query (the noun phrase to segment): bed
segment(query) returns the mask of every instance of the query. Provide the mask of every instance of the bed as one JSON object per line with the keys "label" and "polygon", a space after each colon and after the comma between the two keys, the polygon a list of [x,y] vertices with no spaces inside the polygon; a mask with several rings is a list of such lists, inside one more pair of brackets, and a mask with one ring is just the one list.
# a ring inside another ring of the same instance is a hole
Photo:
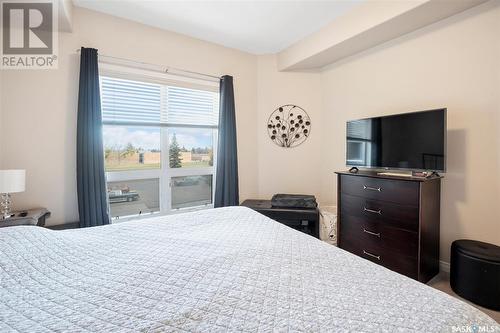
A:
{"label": "bed", "polygon": [[55,231],[39,227],[21,226],[0,229],[0,332],[168,332],[172,331],[195,332],[325,332],[338,331],[366,332],[383,331],[456,332],[482,326],[491,332],[500,331],[495,321],[473,307],[448,295],[287,227],[245,207],[230,207],[140,220],[84,229]]}

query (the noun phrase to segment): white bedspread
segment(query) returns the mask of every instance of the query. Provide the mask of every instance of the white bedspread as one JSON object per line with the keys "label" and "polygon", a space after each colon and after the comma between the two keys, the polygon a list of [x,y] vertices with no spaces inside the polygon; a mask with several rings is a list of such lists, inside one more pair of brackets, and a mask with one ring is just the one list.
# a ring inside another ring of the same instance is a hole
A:
{"label": "white bedspread", "polygon": [[156,332],[164,331],[211,332],[241,331],[248,332],[290,331],[297,332],[341,331],[364,332],[384,331],[459,332],[464,329],[485,328],[492,332],[500,330],[493,320],[471,306],[443,293],[282,225],[246,208],[233,207],[182,214],[77,230],[55,231],[37,227],[21,226],[0,229],[0,332],[124,332],[133,331]]}

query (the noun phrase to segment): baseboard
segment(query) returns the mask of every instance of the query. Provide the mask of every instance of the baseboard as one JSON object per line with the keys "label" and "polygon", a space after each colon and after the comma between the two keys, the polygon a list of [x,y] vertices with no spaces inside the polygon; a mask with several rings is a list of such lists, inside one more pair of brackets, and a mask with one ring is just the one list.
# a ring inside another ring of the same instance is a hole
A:
{"label": "baseboard", "polygon": [[450,264],[447,262],[443,261],[439,261],[439,268],[440,272],[449,273],[450,271]]}

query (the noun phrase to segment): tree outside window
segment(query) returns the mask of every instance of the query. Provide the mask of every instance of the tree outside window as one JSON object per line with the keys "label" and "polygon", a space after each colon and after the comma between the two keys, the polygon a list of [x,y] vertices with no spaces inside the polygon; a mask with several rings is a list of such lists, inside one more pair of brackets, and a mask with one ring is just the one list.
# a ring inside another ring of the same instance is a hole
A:
{"label": "tree outside window", "polygon": [[170,168],[179,168],[182,166],[181,161],[182,163],[181,153],[181,149],[177,141],[176,135],[174,132],[170,143],[169,152],[169,162]]}

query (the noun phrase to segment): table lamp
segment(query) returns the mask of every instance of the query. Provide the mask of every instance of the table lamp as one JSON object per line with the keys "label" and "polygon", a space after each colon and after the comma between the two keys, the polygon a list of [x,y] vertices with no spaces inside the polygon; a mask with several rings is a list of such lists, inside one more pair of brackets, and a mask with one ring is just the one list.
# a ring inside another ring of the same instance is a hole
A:
{"label": "table lamp", "polygon": [[11,216],[10,205],[11,207],[10,193],[16,193],[25,191],[25,170],[0,170],[0,220],[9,218]]}

